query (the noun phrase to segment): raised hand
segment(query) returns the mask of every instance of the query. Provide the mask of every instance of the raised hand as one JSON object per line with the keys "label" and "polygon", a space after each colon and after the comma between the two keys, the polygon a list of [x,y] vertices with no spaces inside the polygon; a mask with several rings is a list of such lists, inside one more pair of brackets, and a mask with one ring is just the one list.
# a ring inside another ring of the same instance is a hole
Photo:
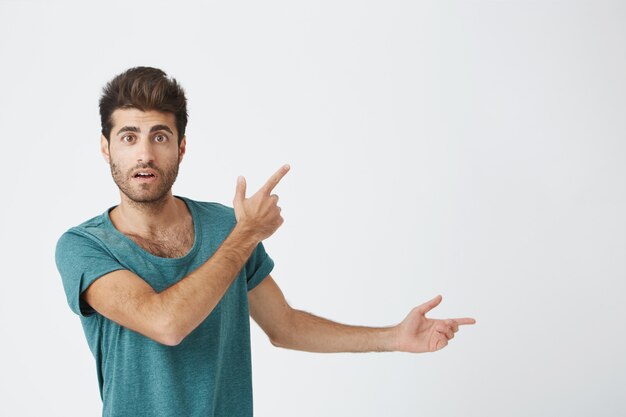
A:
{"label": "raised hand", "polygon": [[447,319],[443,320],[426,318],[425,314],[441,303],[442,298],[439,294],[437,297],[417,307],[413,308],[403,321],[397,325],[397,350],[401,351],[418,353],[423,352],[433,352],[441,349],[447,345],[449,341],[459,329],[459,325],[466,325],[475,324],[476,321],[472,318],[463,318]]}
{"label": "raised hand", "polygon": [[280,214],[281,208],[277,206],[279,197],[271,192],[289,170],[290,165],[284,165],[274,174],[267,181],[254,195],[249,198],[245,198],[246,190],[246,182],[244,177],[239,177],[237,182],[236,193],[233,202],[237,224],[237,226],[243,228],[252,233],[260,241],[265,239],[270,236],[281,226],[284,221]]}

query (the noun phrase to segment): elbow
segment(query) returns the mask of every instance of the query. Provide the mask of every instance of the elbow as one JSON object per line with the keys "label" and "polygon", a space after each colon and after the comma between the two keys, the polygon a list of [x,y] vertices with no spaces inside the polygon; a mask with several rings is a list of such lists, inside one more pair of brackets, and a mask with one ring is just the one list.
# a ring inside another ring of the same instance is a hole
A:
{"label": "elbow", "polygon": [[179,345],[185,339],[186,335],[182,331],[179,325],[174,321],[173,317],[168,317],[163,320],[161,320],[159,324],[155,330],[154,329],[155,336],[154,340],[163,345],[169,346],[171,347]]}
{"label": "elbow", "polygon": [[284,346],[276,339],[269,338],[271,339],[269,339],[271,343],[274,347],[276,347],[283,348]]}
{"label": "elbow", "polygon": [[145,315],[150,318],[148,322],[150,323],[149,327],[150,335],[146,335],[158,343],[171,347],[179,345],[187,336],[184,332],[176,316],[170,312],[163,306],[163,301],[158,294],[154,294],[149,303],[150,313]]}
{"label": "elbow", "polygon": [[267,329],[266,332],[271,344],[275,347],[287,349],[292,349],[295,341],[294,338],[294,330],[299,324],[295,323],[297,310],[289,308],[284,316],[278,322],[279,324],[271,329]]}
{"label": "elbow", "polygon": [[290,349],[291,343],[294,341],[289,332],[289,327],[285,327],[282,332],[272,333],[267,334],[271,344],[275,347],[287,349]]}
{"label": "elbow", "polygon": [[178,335],[170,333],[165,333],[160,335],[156,341],[161,344],[167,346],[172,347],[176,346],[180,344],[184,338],[178,336]]}

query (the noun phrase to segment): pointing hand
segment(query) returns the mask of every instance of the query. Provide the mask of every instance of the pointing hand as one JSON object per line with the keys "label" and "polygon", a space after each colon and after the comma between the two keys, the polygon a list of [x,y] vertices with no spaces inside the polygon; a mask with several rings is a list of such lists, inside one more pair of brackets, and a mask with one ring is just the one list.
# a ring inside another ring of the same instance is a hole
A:
{"label": "pointing hand", "polygon": [[413,309],[400,324],[396,325],[397,333],[397,350],[407,352],[433,352],[441,349],[445,347],[459,329],[459,325],[466,325],[475,324],[476,321],[472,318],[460,318],[443,320],[426,318],[425,314],[441,303],[442,297],[439,295],[433,299]]}
{"label": "pointing hand", "polygon": [[284,221],[280,214],[281,208],[277,206],[279,197],[275,194],[270,194],[274,188],[289,170],[290,165],[284,165],[274,174],[269,179],[254,195],[249,198],[245,198],[246,190],[246,182],[244,177],[239,177],[237,183],[236,192],[233,203],[237,222],[237,225],[249,231],[255,235],[259,241],[266,239],[270,236],[281,226]]}

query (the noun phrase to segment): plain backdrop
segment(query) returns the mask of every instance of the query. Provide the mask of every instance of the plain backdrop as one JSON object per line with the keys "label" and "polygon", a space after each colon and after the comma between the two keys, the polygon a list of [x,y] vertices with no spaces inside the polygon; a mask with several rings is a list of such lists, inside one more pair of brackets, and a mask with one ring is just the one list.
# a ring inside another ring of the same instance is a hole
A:
{"label": "plain backdrop", "polygon": [[344,323],[383,327],[400,322],[412,308],[442,293],[443,301],[431,317],[475,317],[477,325],[463,327],[446,349],[432,354],[384,353],[317,354],[274,348],[255,322],[251,322],[255,416],[614,416],[626,414],[626,337],[624,296],[626,288],[626,3],[589,1],[273,1],[115,2],[0,1],[0,177],[2,181],[0,212],[0,416],[98,416],[101,410],[95,366],[78,319],[69,309],[54,261],[54,246],[63,231],[119,203],[119,193],[99,152],[98,98],[106,81],[133,65],[159,66],[184,86],[189,102],[188,146],[174,194],[232,205],[237,175],[245,175],[251,193],[285,162],[293,167],[276,189],[286,222],[264,245],[277,264],[272,274],[292,306]]}

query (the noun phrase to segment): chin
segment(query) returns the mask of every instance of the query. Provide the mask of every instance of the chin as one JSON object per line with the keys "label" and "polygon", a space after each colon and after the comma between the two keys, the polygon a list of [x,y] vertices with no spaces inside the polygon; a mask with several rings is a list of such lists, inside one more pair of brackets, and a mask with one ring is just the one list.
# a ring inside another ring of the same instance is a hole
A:
{"label": "chin", "polygon": [[168,196],[169,191],[162,193],[137,193],[127,192],[122,190],[122,192],[131,202],[139,204],[150,204],[162,202],[166,200]]}

